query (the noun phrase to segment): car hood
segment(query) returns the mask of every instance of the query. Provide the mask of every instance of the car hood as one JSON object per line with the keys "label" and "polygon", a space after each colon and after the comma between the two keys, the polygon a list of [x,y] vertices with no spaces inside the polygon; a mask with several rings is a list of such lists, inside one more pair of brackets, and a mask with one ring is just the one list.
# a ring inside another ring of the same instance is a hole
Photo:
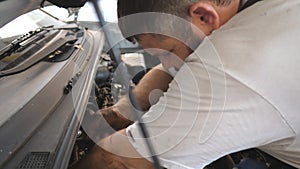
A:
{"label": "car hood", "polygon": [[39,8],[41,3],[41,0],[0,0],[0,27],[1,27],[12,20],[23,14],[33,10]]}
{"label": "car hood", "polygon": [[[0,0],[0,28],[7,23],[21,15],[28,12],[36,9],[40,7],[43,0]],[[57,5],[57,6],[66,8],[69,7],[80,7],[84,5],[87,0],[78,0],[74,1],[66,0],[47,0],[49,1],[53,4]],[[46,1],[44,5],[49,5],[50,3]]]}

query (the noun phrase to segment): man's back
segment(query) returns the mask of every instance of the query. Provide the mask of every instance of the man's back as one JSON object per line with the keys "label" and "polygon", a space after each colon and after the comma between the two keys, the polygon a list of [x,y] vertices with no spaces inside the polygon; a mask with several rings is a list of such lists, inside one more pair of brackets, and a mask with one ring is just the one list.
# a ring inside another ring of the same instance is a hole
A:
{"label": "man's back", "polygon": [[[300,50],[299,46],[300,42],[300,2],[297,0],[265,0],[242,12],[217,31],[209,38],[214,46],[222,61],[226,75],[231,77],[243,84],[258,95],[269,104],[273,106],[275,111],[279,112],[282,119],[288,125],[295,136],[290,138],[283,139],[262,147],[261,149],[290,164],[297,165],[296,167],[300,167],[300,117],[298,113],[300,109],[300,99],[299,101],[300,90],[299,86],[300,80],[299,72],[300,54]],[[278,130],[278,125],[273,123],[274,130]],[[268,121],[268,116],[262,119],[257,120]],[[267,133],[258,133],[256,134],[267,135]],[[255,125],[255,120],[252,125]]]}

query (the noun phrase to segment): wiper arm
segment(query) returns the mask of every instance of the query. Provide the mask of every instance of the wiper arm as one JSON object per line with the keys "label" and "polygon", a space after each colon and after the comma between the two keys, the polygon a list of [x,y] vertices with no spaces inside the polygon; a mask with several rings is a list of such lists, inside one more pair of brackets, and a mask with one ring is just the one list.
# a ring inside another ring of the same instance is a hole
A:
{"label": "wiper arm", "polygon": [[60,19],[57,17],[56,17],[48,12],[41,8],[39,8],[39,10],[51,17],[55,19],[56,20],[66,23],[65,21]]}
{"label": "wiper arm", "polygon": [[73,34],[69,34],[71,33],[69,31],[62,30],[52,36],[56,36],[54,37],[50,36],[49,39],[52,39],[48,41],[47,40],[46,38],[45,43],[50,45],[42,45],[35,43],[33,48],[37,50],[28,58],[24,61],[15,66],[12,66],[12,68],[6,69],[2,71],[0,71],[0,77],[1,77],[18,73],[23,71],[27,69],[42,60],[47,56],[54,52],[58,49],[64,45],[68,43],[74,43],[77,41],[77,37]]}
{"label": "wiper arm", "polygon": [[50,31],[50,28],[54,28],[52,24],[51,26],[43,27],[37,29],[33,31],[31,31],[21,36],[13,41],[8,45],[2,49],[0,51],[0,60],[1,60],[6,57],[11,55],[17,51],[23,50],[21,49],[23,48],[27,48],[25,47],[31,43],[31,42],[36,41],[39,39],[37,38],[42,38],[43,36],[44,35]]}
{"label": "wiper arm", "polygon": [[2,49],[0,51],[0,60],[1,60],[6,57],[9,56],[18,51],[21,51],[27,47],[32,43],[44,38],[44,36],[52,30],[70,30],[74,31],[74,32],[79,30],[78,25],[74,24],[68,24],[68,25],[60,27],[54,28],[54,25],[42,27],[37,29],[33,31],[31,31],[23,35],[16,39],[8,45]]}

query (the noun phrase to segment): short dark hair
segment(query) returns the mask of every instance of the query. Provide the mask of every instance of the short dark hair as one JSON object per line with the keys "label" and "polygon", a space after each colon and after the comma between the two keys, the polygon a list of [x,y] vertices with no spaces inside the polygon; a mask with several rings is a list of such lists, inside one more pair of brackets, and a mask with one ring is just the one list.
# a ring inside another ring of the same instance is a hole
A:
{"label": "short dark hair", "polygon": [[172,22],[172,19],[163,19],[160,17],[149,17],[146,19],[138,19],[138,21],[133,22],[131,18],[126,19],[122,19],[132,15],[142,13],[152,12],[158,13],[162,13],[179,17],[187,21],[191,20],[190,19],[189,12],[189,7],[194,3],[198,1],[214,1],[218,5],[228,5],[233,0],[118,0],[118,8],[119,26],[123,35],[130,41],[134,41],[138,35],[132,35],[133,29],[138,29],[140,30],[135,32],[141,32],[141,29],[146,32],[148,27],[154,27],[160,32],[170,32],[170,34],[180,34],[177,32],[181,32],[180,39],[186,39],[190,36],[191,28],[185,24],[184,28],[180,25],[174,20],[179,20],[174,17]]}
{"label": "short dark hair", "polygon": [[[190,5],[198,1],[207,1],[207,0],[118,0],[118,18],[137,13],[150,12],[159,12],[166,13],[174,15],[185,18],[188,14],[188,9]],[[212,1],[214,2],[218,5],[226,5],[230,4],[232,0],[209,0],[208,1]]]}

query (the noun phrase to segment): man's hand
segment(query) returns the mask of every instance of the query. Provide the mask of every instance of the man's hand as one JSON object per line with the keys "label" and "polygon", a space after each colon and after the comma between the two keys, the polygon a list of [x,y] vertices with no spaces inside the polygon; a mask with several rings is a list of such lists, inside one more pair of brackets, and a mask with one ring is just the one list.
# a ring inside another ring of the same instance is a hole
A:
{"label": "man's hand", "polygon": [[[102,140],[95,145],[91,152],[86,155],[84,159],[81,160],[69,169],[153,169],[152,163],[140,156],[140,154],[133,148],[126,135],[125,129],[120,131]],[[127,156],[125,158],[122,154]],[[104,146],[105,150],[102,148]]]}
{"label": "man's hand", "polygon": [[103,117],[110,126],[117,131],[125,128],[134,122],[130,120],[125,117],[119,112],[118,112],[117,108],[113,107],[108,107],[110,108],[103,109],[98,112],[96,113],[98,113],[103,116]]}
{"label": "man's hand", "polygon": [[106,151],[96,145],[93,149],[84,159],[73,166],[69,169],[129,169],[122,160],[121,158]]}
{"label": "man's hand", "polygon": [[115,106],[111,107],[94,112],[91,113],[86,115],[82,123],[82,126],[84,130],[91,139],[95,142],[97,142],[103,138],[107,137],[107,136],[112,134],[115,132],[125,128],[131,124],[134,123],[130,120],[129,120],[119,113],[115,107],[113,107]]}

